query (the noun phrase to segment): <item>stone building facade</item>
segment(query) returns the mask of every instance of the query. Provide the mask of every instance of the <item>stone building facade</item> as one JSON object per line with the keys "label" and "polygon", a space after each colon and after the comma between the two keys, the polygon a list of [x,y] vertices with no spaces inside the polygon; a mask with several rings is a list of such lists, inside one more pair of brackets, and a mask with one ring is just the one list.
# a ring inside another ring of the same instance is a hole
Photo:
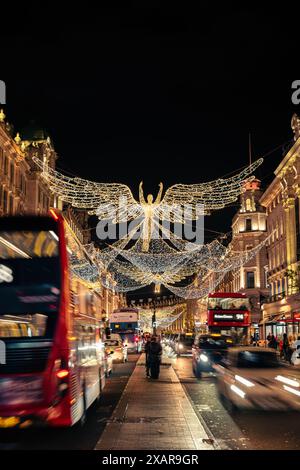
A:
{"label": "stone building facade", "polygon": [[[232,237],[230,246],[234,252],[244,252],[254,248],[265,240],[267,236],[267,217],[265,208],[260,203],[260,198],[262,194],[260,181],[256,179],[245,184],[243,192],[240,197],[240,209],[235,215],[232,221]],[[259,252],[243,266],[227,273],[222,281],[216,289],[216,291],[227,292],[238,292],[245,293],[249,299],[251,310],[251,333],[258,332],[258,326],[261,319],[261,301],[269,296],[269,291],[267,279],[267,265],[268,265],[266,248],[264,245]]]}
{"label": "stone building facade", "polygon": [[48,163],[51,168],[55,168],[55,164],[57,156],[51,140],[45,131],[33,124],[33,123],[14,137],[12,126],[6,121],[4,112],[0,109],[0,215],[33,214],[47,214],[50,207],[57,207],[58,203],[56,199],[50,192],[47,186],[40,176],[40,172],[31,158],[36,157]]}
{"label": "stone building facade", "polygon": [[[51,139],[47,132],[33,122],[15,135],[12,127],[6,120],[4,112],[0,109],[0,216],[11,215],[46,215],[51,207],[61,210],[69,226],[79,243],[83,245],[90,243],[90,232],[88,228],[88,216],[86,211],[80,211],[62,203],[56,196],[51,193],[46,183],[41,177],[41,172],[34,162],[33,157],[38,158],[54,170],[58,158]],[[105,272],[101,275],[104,280],[103,284],[96,294],[97,302],[97,308],[101,310],[102,319],[106,321],[113,310],[121,307],[126,303],[124,296],[115,292],[115,282],[111,273]]]}
{"label": "stone building facade", "polygon": [[291,126],[294,134],[293,144],[286,154],[281,162],[274,172],[275,177],[260,199],[260,203],[266,208],[268,223],[268,234],[272,235],[267,248],[268,252],[268,279],[271,289],[271,296],[263,305],[263,320],[261,324],[262,332],[265,337],[270,333],[280,336],[285,332],[289,334],[295,334],[299,333],[300,309],[299,278],[300,260],[300,206],[299,202],[300,192],[300,119],[295,113],[292,118]]}
{"label": "stone building facade", "polygon": [[28,176],[30,167],[26,157],[25,153],[15,141],[12,136],[11,132],[12,132],[11,126],[5,122],[5,116],[3,110],[0,110],[0,215],[6,215],[23,214],[28,211]]}

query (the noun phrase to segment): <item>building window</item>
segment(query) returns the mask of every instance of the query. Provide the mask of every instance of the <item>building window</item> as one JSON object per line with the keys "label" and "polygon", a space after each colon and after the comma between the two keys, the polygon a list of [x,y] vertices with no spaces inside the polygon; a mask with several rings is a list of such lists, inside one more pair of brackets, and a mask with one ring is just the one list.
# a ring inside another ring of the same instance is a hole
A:
{"label": "building window", "polygon": [[252,229],[252,220],[250,219],[246,219],[246,231],[251,231]]}
{"label": "building window", "polygon": [[13,163],[11,163],[10,168],[10,180],[13,185],[14,183],[14,167]]}
{"label": "building window", "polygon": [[246,200],[246,210],[247,212],[251,212],[252,210],[251,200],[252,199],[248,198]]}
{"label": "building window", "polygon": [[248,289],[254,288],[255,286],[255,273],[252,271],[248,271],[246,274],[246,284]]}
{"label": "building window", "polygon": [[277,283],[277,294],[280,294],[281,292],[281,280],[278,280]]}
{"label": "building window", "polygon": [[15,213],[14,212],[14,199],[12,194],[11,193],[9,197],[10,203],[10,209],[9,209],[11,214]]}
{"label": "building window", "polygon": [[8,158],[5,154],[4,156],[4,174],[7,175],[8,173]]}
{"label": "building window", "polygon": [[5,189],[3,192],[3,210],[4,212],[8,212],[7,201],[7,192]]}

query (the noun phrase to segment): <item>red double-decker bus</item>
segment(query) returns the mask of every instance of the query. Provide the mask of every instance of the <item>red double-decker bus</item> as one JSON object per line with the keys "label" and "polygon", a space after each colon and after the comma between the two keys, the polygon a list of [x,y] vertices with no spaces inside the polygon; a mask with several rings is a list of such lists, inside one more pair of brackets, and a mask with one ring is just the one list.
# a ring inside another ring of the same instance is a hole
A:
{"label": "red double-decker bus", "polygon": [[99,317],[101,311],[98,307],[97,293],[91,281],[87,281],[85,269],[96,275],[97,270],[68,224],[61,215],[52,210],[52,217],[0,217],[0,340],[5,352],[0,363],[0,427],[26,427],[40,424],[52,426],[70,426],[79,421],[84,421],[86,410],[99,396],[104,385],[105,378],[104,363],[105,358],[104,339],[104,326]]}
{"label": "red double-decker bus", "polygon": [[234,343],[241,343],[247,341],[249,333],[249,329],[251,321],[250,312],[249,300],[245,294],[241,293],[232,293],[217,292],[208,294],[207,319],[207,323],[209,331],[216,334],[229,334],[232,336]]}

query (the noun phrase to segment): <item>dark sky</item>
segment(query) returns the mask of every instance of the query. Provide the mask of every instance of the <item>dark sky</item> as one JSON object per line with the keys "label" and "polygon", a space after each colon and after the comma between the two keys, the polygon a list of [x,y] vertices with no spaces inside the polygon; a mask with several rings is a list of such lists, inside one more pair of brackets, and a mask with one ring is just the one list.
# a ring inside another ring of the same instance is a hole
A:
{"label": "dark sky", "polygon": [[[144,180],[146,191],[156,192],[160,180],[167,186],[179,182],[194,183],[216,178],[242,167],[248,160],[248,134],[251,130],[254,155],[259,156],[292,139],[290,120],[293,112],[300,112],[291,102],[291,82],[299,77],[299,27],[296,11],[275,6],[250,7],[213,4],[214,12],[209,8],[210,2],[201,2],[198,10],[186,7],[184,2],[167,10],[155,5],[154,1],[141,7],[105,9],[90,6],[83,10],[81,6],[69,8],[66,13],[59,10],[24,6],[16,8],[13,17],[3,25],[0,34],[1,47],[0,78],[7,83],[7,115],[18,131],[33,118],[50,132],[60,158],[57,166],[72,173],[100,181],[124,182],[131,186],[136,195],[139,180]],[[205,226],[222,231],[228,231],[233,208],[210,217]],[[266,185],[282,155],[280,148],[268,158],[257,174]]]}

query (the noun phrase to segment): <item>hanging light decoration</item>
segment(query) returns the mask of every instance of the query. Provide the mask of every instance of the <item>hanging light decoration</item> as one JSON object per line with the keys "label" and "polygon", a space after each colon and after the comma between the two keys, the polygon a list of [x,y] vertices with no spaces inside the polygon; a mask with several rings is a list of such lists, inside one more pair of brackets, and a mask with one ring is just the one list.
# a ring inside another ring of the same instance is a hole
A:
{"label": "hanging light decoration", "polygon": [[[159,192],[155,200],[150,194],[145,201],[142,182],[139,189],[139,201],[135,200],[129,187],[123,184],[113,183],[99,183],[75,177],[69,177],[49,167],[46,163],[34,157],[35,162],[42,171],[41,175],[52,191],[64,201],[75,207],[88,209],[90,214],[95,214],[103,221],[107,220],[114,224],[133,221],[131,230],[114,243],[101,250],[90,244],[85,247],[86,252],[93,262],[77,256],[71,262],[73,272],[91,282],[105,282],[100,274],[104,270],[108,270],[114,276],[114,288],[121,293],[138,289],[153,283],[157,286],[164,285],[177,295],[186,298],[201,298],[216,287],[228,271],[236,269],[256,255],[266,241],[246,252],[235,252],[229,247],[224,246],[218,239],[208,244],[193,243],[177,235],[166,222],[173,224],[177,223],[183,225],[215,210],[220,209],[235,201],[244,190],[246,181],[252,181],[251,173],[262,163],[263,159],[258,160],[235,176],[226,179],[222,178],[210,182],[188,185],[176,184],[167,189],[162,198],[163,186],[160,182]],[[177,286],[181,281],[196,275],[196,281],[186,286]],[[186,212],[184,207],[188,204],[191,210]]]}

